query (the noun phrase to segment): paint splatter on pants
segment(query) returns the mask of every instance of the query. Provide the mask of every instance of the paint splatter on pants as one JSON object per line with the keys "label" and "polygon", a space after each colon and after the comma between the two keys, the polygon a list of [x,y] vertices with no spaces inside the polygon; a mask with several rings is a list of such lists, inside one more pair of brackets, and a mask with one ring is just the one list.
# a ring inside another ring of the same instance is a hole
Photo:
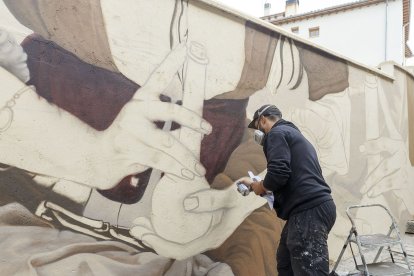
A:
{"label": "paint splatter on pants", "polygon": [[303,275],[329,275],[329,258],[327,242],[328,234],[335,222],[336,218],[336,207],[333,201],[330,200],[315,207],[290,216],[283,229],[277,253],[277,267],[279,276],[292,275],[298,276]]}

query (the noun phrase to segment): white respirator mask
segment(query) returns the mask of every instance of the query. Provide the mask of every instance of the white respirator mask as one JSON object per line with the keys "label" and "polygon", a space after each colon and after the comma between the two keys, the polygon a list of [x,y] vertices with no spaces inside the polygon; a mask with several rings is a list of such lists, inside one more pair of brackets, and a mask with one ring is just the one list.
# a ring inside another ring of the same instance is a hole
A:
{"label": "white respirator mask", "polygon": [[260,130],[255,130],[254,133],[254,141],[258,144],[262,146],[263,146],[265,138],[265,133]]}

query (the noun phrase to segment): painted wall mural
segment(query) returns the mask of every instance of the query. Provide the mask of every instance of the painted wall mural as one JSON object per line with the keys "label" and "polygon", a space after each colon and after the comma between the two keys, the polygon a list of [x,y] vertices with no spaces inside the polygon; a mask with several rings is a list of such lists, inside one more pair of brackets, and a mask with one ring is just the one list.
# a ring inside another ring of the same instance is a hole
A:
{"label": "painted wall mural", "polygon": [[[393,69],[393,78],[368,68],[364,68],[290,36],[279,30],[221,9],[213,3],[197,0],[94,0],[86,1],[32,0],[4,0],[0,7],[0,77],[2,82],[0,97],[0,260],[1,270],[8,275],[130,275],[276,275],[275,253],[283,223],[268,206],[265,199],[252,195],[244,197],[237,192],[234,181],[251,171],[256,174],[265,174],[266,164],[261,148],[253,142],[251,132],[245,128],[254,111],[264,103],[275,103],[282,111],[285,118],[294,122],[316,147],[326,180],[331,185],[338,210],[338,218],[329,240],[331,258],[335,260],[350,227],[343,213],[349,204],[378,202],[387,205],[402,225],[414,216],[414,122],[414,76],[392,64],[382,65]],[[378,219],[378,228],[386,227],[377,213]]]}

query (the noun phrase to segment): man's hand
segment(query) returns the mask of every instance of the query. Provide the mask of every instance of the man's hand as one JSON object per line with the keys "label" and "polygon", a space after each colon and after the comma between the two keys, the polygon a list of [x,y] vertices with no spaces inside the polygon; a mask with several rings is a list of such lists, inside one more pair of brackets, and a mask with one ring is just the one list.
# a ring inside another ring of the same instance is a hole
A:
{"label": "man's hand", "polygon": [[239,182],[245,184],[248,188],[249,186],[250,190],[254,191],[256,195],[261,195],[266,193],[267,191],[264,187],[262,181],[254,181],[249,177],[243,177],[239,179],[235,182]]}
{"label": "man's hand", "polygon": [[260,182],[254,182],[250,185],[251,189],[252,190],[254,191],[256,195],[262,195],[266,193],[268,191],[264,188],[263,183],[263,181],[258,181]]}

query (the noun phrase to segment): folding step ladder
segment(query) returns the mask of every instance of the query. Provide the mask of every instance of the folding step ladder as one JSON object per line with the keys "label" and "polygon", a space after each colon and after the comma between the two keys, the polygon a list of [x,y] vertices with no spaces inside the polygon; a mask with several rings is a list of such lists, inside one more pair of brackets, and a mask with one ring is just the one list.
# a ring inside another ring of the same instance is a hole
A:
{"label": "folding step ladder", "polygon": [[[354,205],[347,208],[346,213],[352,224],[347,240],[345,242],[340,254],[330,275],[337,275],[336,270],[345,251],[349,243],[356,269],[362,274],[367,276],[372,275],[410,275],[414,276],[414,272],[409,261],[404,244],[401,238],[399,230],[394,217],[386,207],[380,204],[372,204],[368,205]],[[350,209],[357,209],[358,208],[382,208],[388,215],[391,221],[391,225],[387,234],[381,234],[359,235],[355,222],[356,216]],[[395,245],[400,245],[406,268],[396,263],[391,246]],[[378,249],[374,259],[371,263],[367,263],[363,250],[363,248],[373,248]],[[392,262],[387,262],[379,261],[379,258],[384,248],[387,248]],[[356,244],[358,248],[362,264],[358,264],[356,257],[352,248],[352,243]]]}

